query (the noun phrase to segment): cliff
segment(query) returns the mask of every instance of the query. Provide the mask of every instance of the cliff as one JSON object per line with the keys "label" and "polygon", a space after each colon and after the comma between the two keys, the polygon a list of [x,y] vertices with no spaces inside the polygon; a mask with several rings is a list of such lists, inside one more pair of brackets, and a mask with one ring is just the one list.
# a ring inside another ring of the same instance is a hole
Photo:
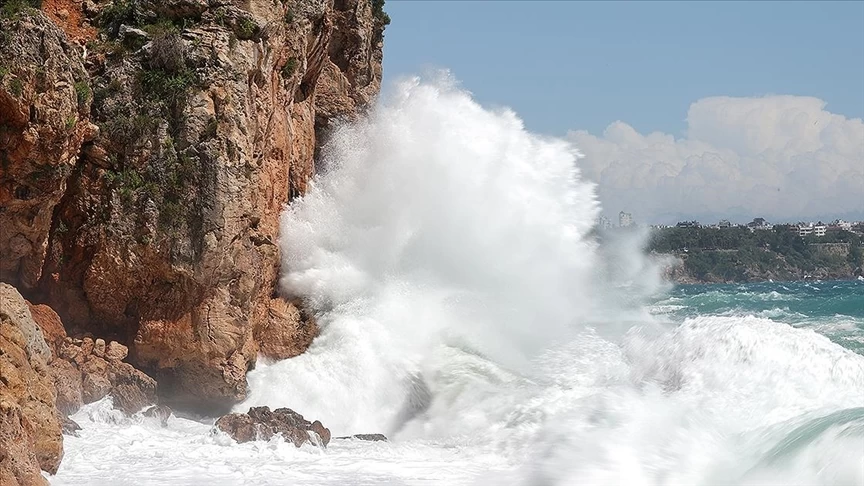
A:
{"label": "cliff", "polygon": [[260,353],[280,359],[303,353],[318,331],[313,318],[277,292],[279,213],[290,199],[303,194],[315,170],[315,155],[333,119],[356,117],[374,99],[380,86],[383,30],[388,20],[376,0],[273,1],[183,0],[45,0],[40,12],[22,0],[7,0],[0,19],[0,282],[13,284],[29,301],[46,304],[57,312],[70,336],[97,336],[129,347],[129,361],[158,380],[161,400],[203,411],[226,408],[246,396],[246,373]]}
{"label": "cliff", "polygon": [[802,263],[769,249],[711,250],[696,250],[686,253],[672,253],[676,260],[676,264],[665,269],[665,276],[669,281],[680,284],[721,283],[742,283],[772,281],[829,280],[847,280],[856,278],[864,273],[861,267],[850,263],[844,246],[842,255],[834,251],[824,252],[819,248],[813,262]]}
{"label": "cliff", "polygon": [[51,358],[51,352],[31,314],[25,301],[13,287],[0,283],[0,454],[0,485],[33,484],[46,484],[39,469],[55,474],[63,455],[60,420],[55,405],[56,393],[53,387],[48,364]]}

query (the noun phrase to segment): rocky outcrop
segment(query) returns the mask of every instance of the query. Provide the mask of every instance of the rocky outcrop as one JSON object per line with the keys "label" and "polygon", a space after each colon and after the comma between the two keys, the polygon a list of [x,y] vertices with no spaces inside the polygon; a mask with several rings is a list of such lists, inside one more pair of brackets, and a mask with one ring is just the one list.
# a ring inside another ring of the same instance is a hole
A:
{"label": "rocky outcrop", "polygon": [[156,384],[154,380],[127,363],[122,362],[128,351],[126,347],[114,341],[107,343],[102,339],[73,339],[67,336],[61,321],[49,306],[28,303],[15,288],[0,282],[0,474],[1,484],[46,484],[38,470],[55,473],[63,454],[62,433],[74,434],[79,427],[67,417],[82,405],[112,394],[115,407],[131,414],[156,401]]}
{"label": "rocky outcrop", "polygon": [[247,414],[234,413],[226,415],[216,421],[215,427],[224,432],[240,443],[256,440],[268,440],[276,435],[280,435],[284,440],[292,442],[298,447],[307,442],[317,445],[325,446],[329,443],[331,435],[329,429],[325,428],[319,421],[309,422],[301,415],[288,408],[279,408],[272,411],[267,406],[250,408]]}
{"label": "rocky outcrop", "polygon": [[114,340],[106,343],[104,339],[87,337],[80,339],[74,339],[68,336],[58,315],[47,305],[34,305],[26,302],[33,324],[45,339],[49,350],[48,359],[48,373],[53,382],[56,394],[56,407],[63,416],[74,413],[84,404],[99,400],[110,394],[113,398],[115,407],[129,414],[137,412],[145,406],[156,402],[156,381],[124,361],[128,354],[128,348]]}
{"label": "rocky outcrop", "polygon": [[26,291],[35,288],[41,276],[54,209],[66,190],[67,181],[74,168],[82,142],[95,134],[88,121],[89,109],[88,77],[82,64],[80,55],[61,29],[41,14],[23,12],[12,18],[0,18],[0,28],[5,42],[0,42],[0,229],[0,279]]}
{"label": "rocky outcrop", "polygon": [[82,339],[74,339],[67,336],[59,317],[50,307],[43,305],[29,306],[35,322],[50,344],[53,358],[50,362],[49,371],[56,390],[56,406],[61,413],[67,415],[75,412],[84,404],[100,400],[110,394],[113,398],[115,408],[130,414],[156,402],[156,381],[124,361],[128,354],[128,348],[114,340],[106,343],[104,339],[86,337]]}
{"label": "rocky outcrop", "polygon": [[164,405],[156,405],[145,410],[143,413],[144,416],[149,417],[157,418],[162,426],[166,428],[168,420],[171,416],[172,412],[170,408]]}
{"label": "rocky outcrop", "polygon": [[388,441],[387,437],[382,434],[354,434],[356,435],[339,437],[335,439],[353,439],[365,441]]}
{"label": "rocky outcrop", "polygon": [[[158,379],[162,396],[178,406],[222,410],[246,396],[246,373],[260,353],[278,359],[303,353],[318,331],[314,320],[276,292],[279,213],[290,198],[303,194],[315,170],[315,154],[334,119],[355,117],[374,98],[380,86],[382,33],[387,20],[379,1],[353,0],[210,2],[127,0],[76,3],[70,0],[44,2],[47,15],[29,10],[1,22],[9,41],[0,44],[0,197],[2,234],[0,238],[0,279],[14,284],[32,301],[50,304],[73,335],[93,334],[128,345],[130,362]],[[104,392],[109,360],[97,355],[75,366],[92,376],[82,390],[82,400]],[[73,406],[78,400],[74,387],[63,390],[63,406]],[[75,373],[62,364],[54,379]]]}
{"label": "rocky outcrop", "polygon": [[63,447],[60,421],[55,406],[55,396],[48,369],[50,351],[30,313],[27,303],[14,287],[0,282],[0,478],[3,484],[19,484],[24,485],[47,484],[39,472],[40,468],[53,474],[57,469],[63,454]]}

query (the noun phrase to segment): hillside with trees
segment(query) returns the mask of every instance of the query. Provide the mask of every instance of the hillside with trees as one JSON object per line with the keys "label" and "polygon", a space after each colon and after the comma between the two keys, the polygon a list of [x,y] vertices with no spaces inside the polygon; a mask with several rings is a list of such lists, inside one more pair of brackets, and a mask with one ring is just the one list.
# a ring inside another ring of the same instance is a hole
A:
{"label": "hillside with trees", "polygon": [[675,255],[682,264],[669,270],[669,278],[682,283],[713,282],[746,282],[770,280],[833,279],[849,279],[861,275],[864,262],[864,251],[861,236],[851,231],[829,231],[826,235],[818,237],[813,235],[799,236],[793,227],[786,225],[777,225],[769,230],[752,230],[745,227],[717,228],[693,227],[679,227],[656,229],[652,231],[645,248],[648,253]]}

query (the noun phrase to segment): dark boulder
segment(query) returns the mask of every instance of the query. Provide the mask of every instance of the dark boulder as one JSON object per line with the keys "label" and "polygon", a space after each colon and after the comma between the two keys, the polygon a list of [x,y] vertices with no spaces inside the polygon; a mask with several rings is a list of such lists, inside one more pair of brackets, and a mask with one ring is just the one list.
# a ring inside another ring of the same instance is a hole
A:
{"label": "dark boulder", "polygon": [[354,434],[356,435],[339,437],[335,439],[354,439],[368,441],[388,441],[387,437],[382,434]]}
{"label": "dark boulder", "polygon": [[156,405],[144,410],[143,415],[147,417],[153,417],[159,419],[162,427],[167,427],[167,422],[172,413],[172,410],[168,406],[164,405]]}
{"label": "dark boulder", "polygon": [[325,428],[320,421],[310,422],[297,412],[287,408],[281,408],[271,411],[268,406],[250,408],[247,414],[234,413],[223,416],[216,421],[215,426],[230,436],[239,443],[255,440],[268,440],[278,433],[284,440],[292,442],[298,447],[307,442],[324,446],[329,443],[331,435],[329,429]]}

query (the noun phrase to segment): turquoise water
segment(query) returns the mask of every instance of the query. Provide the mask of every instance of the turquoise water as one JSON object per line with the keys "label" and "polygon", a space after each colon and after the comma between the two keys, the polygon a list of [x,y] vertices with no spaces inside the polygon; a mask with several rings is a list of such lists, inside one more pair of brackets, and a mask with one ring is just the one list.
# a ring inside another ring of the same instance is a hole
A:
{"label": "turquoise water", "polygon": [[753,316],[767,319],[799,328],[807,328],[825,336],[843,347],[864,355],[864,280],[846,281],[788,282],[769,282],[746,284],[677,285],[667,296],[654,302],[652,308],[653,313],[666,316],[675,321],[706,315],[725,316]]}
{"label": "turquoise water", "polygon": [[[717,476],[722,484],[820,484],[860,486],[864,483],[864,408],[858,397],[838,405],[826,406],[836,394],[855,394],[860,392],[862,384],[848,373],[861,360],[851,360],[825,346],[816,349],[810,345],[819,341],[800,334],[792,341],[789,327],[812,331],[857,354],[864,356],[864,280],[849,281],[775,282],[742,284],[680,285],[650,303],[649,307],[654,315],[684,328],[692,324],[711,326],[723,323],[727,326],[713,344],[714,348],[686,355],[685,359],[711,352],[717,360],[707,370],[718,373],[729,368],[728,393],[733,394],[759,380],[758,376],[770,376],[760,405],[751,399],[760,393],[755,391],[747,400],[733,399],[730,407],[743,410],[756,406],[760,413],[769,416],[778,412],[772,397],[799,411],[783,420],[762,428],[755,434],[746,433],[736,436],[734,449],[757,451],[748,459],[737,459],[746,472],[732,477]],[[723,361],[729,349],[739,349],[739,361]],[[736,368],[737,364],[750,362],[751,366]],[[838,385],[829,391],[827,383]],[[803,405],[808,396],[813,402]]]}

